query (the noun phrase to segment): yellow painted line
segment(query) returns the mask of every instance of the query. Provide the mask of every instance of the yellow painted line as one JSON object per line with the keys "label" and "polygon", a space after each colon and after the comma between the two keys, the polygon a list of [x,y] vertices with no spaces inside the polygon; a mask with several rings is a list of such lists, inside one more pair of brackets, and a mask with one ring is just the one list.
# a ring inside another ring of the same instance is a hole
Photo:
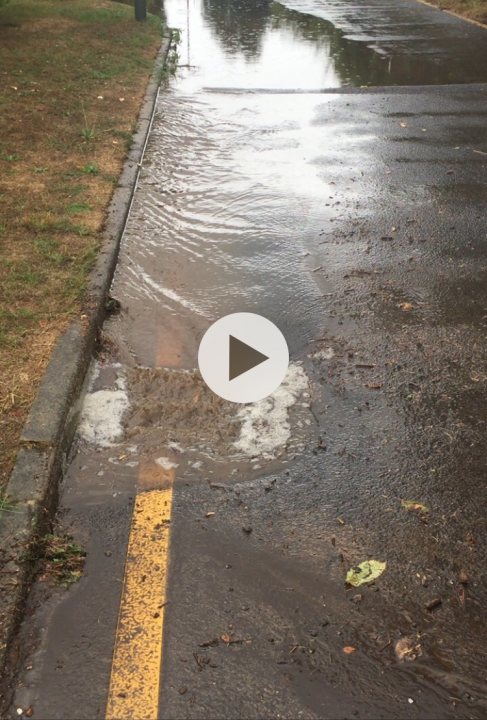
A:
{"label": "yellow painted line", "polygon": [[154,463],[143,463],[139,473],[139,491],[135,501],[127,553],[124,582],[114,650],[106,714],[106,720],[156,720],[158,716],[159,694],[161,672],[164,620],[169,553],[170,529],[174,471],[165,471]]}

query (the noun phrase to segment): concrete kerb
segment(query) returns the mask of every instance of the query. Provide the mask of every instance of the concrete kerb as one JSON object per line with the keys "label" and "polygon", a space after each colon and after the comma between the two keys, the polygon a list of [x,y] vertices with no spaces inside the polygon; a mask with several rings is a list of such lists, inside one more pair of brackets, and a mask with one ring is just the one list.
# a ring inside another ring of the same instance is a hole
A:
{"label": "concrete kerb", "polygon": [[161,74],[171,43],[171,34],[164,36],[144,98],[132,144],[106,215],[103,243],[89,281],[81,318],[72,323],[56,344],[36,398],[33,404],[20,438],[20,449],[6,489],[10,510],[2,512],[0,518],[0,676],[5,683],[8,651],[22,615],[22,610],[34,572],[36,545],[48,529],[57,507],[58,485],[73,436],[77,410],[85,378],[93,353],[98,333],[104,318],[106,301],[116,265],[121,240],[130,208],[154,114],[159,91]]}

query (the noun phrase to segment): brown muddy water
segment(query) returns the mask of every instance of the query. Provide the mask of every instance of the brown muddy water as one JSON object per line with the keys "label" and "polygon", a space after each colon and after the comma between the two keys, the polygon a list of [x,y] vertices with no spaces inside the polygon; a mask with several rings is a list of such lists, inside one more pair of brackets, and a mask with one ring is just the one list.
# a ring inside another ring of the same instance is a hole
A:
{"label": "brown muddy water", "polygon": [[[111,292],[121,303],[121,313],[107,320],[88,382],[75,447],[65,475],[57,531],[72,534],[88,550],[84,578],[67,592],[35,585],[18,646],[18,673],[9,717],[31,705],[37,718],[103,718],[133,499],[163,473],[175,473],[169,586],[159,716],[169,718],[483,718],[487,712],[486,543],[486,305],[487,35],[482,30],[415,2],[290,0],[284,4],[255,0],[166,0],[167,23],[181,30],[180,69],[160,97]],[[198,343],[209,324],[225,314],[242,311],[260,313],[276,323],[287,338],[292,359],[288,375],[276,394],[254,405],[237,407],[212,395],[195,369]],[[346,570],[369,558],[388,563],[377,582],[354,589],[345,586]],[[207,644],[229,626],[252,642],[226,649]],[[425,504],[429,512],[407,511],[400,500]]]}

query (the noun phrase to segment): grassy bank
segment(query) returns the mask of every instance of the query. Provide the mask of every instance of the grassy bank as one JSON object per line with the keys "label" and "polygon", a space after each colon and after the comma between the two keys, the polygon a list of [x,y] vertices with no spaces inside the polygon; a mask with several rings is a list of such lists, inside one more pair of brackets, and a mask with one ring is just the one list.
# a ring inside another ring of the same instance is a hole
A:
{"label": "grassy bank", "polygon": [[135,23],[131,7],[102,0],[11,0],[5,4],[0,0],[0,475],[0,489],[7,479],[16,454],[19,434],[57,337],[80,308],[80,301],[87,276],[99,245],[105,210],[125,156],[154,59],[161,42],[161,19],[149,15],[148,23]]}
{"label": "grassy bank", "polygon": [[428,0],[434,5],[441,9],[451,11],[461,16],[487,25],[487,0]]}

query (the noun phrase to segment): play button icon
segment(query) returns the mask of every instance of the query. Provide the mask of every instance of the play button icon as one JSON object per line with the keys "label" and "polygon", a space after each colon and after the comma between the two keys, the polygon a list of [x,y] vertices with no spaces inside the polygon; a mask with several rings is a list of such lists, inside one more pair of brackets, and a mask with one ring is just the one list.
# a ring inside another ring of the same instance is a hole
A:
{"label": "play button icon", "polygon": [[289,360],[289,354],[286,341],[280,330],[271,322],[262,316],[251,313],[235,313],[224,317],[215,322],[206,332],[201,341],[198,354],[199,369],[204,380],[211,390],[224,399],[238,403],[246,403],[258,401],[269,395],[279,387],[287,371]]}
{"label": "play button icon", "polygon": [[232,335],[229,335],[229,380],[232,380],[263,362],[270,358],[254,348],[248,345]]}

